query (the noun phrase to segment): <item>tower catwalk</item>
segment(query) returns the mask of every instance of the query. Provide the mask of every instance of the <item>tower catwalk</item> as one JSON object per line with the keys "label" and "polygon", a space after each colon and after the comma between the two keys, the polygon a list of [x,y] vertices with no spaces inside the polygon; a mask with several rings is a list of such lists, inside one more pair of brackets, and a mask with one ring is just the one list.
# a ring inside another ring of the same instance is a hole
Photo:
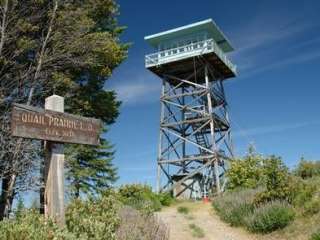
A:
{"label": "tower catwalk", "polygon": [[213,21],[209,19],[204,21],[145,37],[146,41],[158,49],[158,52],[146,56],[146,67],[162,79],[160,126],[160,135],[157,164],[158,168],[157,185],[158,191],[172,191],[176,197],[191,198],[201,198],[210,193],[223,191],[226,181],[224,174],[229,159],[233,156],[233,152],[230,129],[230,125],[223,83],[224,79],[236,76],[236,67],[227,58],[225,53],[233,50],[229,42]]}

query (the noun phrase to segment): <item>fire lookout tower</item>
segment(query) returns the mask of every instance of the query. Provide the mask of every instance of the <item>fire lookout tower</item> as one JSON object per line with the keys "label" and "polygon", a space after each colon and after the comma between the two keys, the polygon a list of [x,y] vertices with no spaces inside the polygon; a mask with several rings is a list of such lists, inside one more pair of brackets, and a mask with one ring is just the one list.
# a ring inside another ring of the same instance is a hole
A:
{"label": "fire lookout tower", "polygon": [[226,54],[234,50],[228,40],[212,19],[202,21],[145,37],[145,40],[158,51],[145,56],[145,67],[162,79],[161,103],[160,136],[157,162],[158,166],[157,191],[173,191],[175,197],[190,198],[201,198],[210,193],[223,191],[226,182],[224,174],[228,161],[233,155],[230,126],[223,83],[226,79],[237,76],[236,66],[227,58]]}

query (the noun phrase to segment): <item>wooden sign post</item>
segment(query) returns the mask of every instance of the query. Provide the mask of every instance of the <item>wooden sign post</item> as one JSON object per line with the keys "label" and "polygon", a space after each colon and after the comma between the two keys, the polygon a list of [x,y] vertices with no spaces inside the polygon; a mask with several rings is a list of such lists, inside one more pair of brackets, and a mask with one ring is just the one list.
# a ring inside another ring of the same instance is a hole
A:
{"label": "wooden sign post", "polygon": [[12,111],[12,118],[11,127],[13,136],[34,139],[45,140],[45,156],[44,179],[45,184],[44,199],[44,210],[46,217],[50,217],[56,220],[59,225],[63,226],[65,222],[64,211],[64,147],[63,143],[71,143],[95,145],[99,145],[99,138],[102,126],[101,121],[93,118],[86,118],[64,113],[64,98],[60,96],[54,95],[45,99],[45,109],[37,108],[19,104],[15,104]]}
{"label": "wooden sign post", "polygon": [[[45,148],[44,181],[45,185],[44,200],[44,206],[45,216],[48,217],[49,216],[56,220],[59,225],[63,226],[65,222],[64,205],[64,148],[63,144],[46,141],[45,144]],[[64,112],[64,98],[56,95],[48,97],[45,101],[45,109],[60,112]]]}

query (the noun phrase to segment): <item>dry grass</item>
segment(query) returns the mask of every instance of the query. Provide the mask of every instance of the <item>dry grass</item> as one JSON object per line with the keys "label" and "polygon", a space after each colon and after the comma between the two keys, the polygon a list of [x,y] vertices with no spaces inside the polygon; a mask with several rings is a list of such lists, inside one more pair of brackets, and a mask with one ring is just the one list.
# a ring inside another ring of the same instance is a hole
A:
{"label": "dry grass", "polygon": [[138,211],[130,207],[124,207],[120,212],[121,224],[116,234],[116,239],[119,240],[169,240],[169,228],[157,217],[153,215],[143,215]]}
{"label": "dry grass", "polygon": [[312,234],[313,233],[319,230],[320,226],[319,224],[320,220],[320,213],[317,214],[311,217],[306,217],[301,214],[297,216],[293,223],[289,225],[285,228],[281,230],[279,230],[273,233],[266,235],[264,239],[284,239],[305,240],[309,240]]}

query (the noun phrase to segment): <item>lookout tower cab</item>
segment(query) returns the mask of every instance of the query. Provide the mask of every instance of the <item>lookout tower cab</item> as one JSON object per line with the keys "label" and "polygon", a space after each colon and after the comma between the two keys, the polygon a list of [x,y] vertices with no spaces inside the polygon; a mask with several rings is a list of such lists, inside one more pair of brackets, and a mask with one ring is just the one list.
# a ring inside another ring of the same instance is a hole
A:
{"label": "lookout tower cab", "polygon": [[223,191],[225,184],[224,172],[233,153],[229,119],[223,83],[226,79],[237,76],[237,67],[228,59],[227,54],[234,50],[229,41],[212,19],[202,21],[144,37],[146,41],[155,49],[155,53],[145,55],[145,67],[162,79],[160,126],[160,135],[157,161],[158,169],[157,185],[159,191],[172,191],[176,197],[189,198],[200,198],[207,197],[210,193]]}
{"label": "lookout tower cab", "polygon": [[221,78],[225,79],[236,76],[237,72],[237,67],[228,59],[227,54],[234,50],[227,38],[211,18],[203,21],[170,30],[147,36],[144,38],[152,47],[156,49],[156,52],[145,56],[145,67],[161,77],[163,73],[178,75],[183,78],[193,73],[194,69],[194,64],[193,57],[199,57],[203,58],[208,62],[214,65]]}

